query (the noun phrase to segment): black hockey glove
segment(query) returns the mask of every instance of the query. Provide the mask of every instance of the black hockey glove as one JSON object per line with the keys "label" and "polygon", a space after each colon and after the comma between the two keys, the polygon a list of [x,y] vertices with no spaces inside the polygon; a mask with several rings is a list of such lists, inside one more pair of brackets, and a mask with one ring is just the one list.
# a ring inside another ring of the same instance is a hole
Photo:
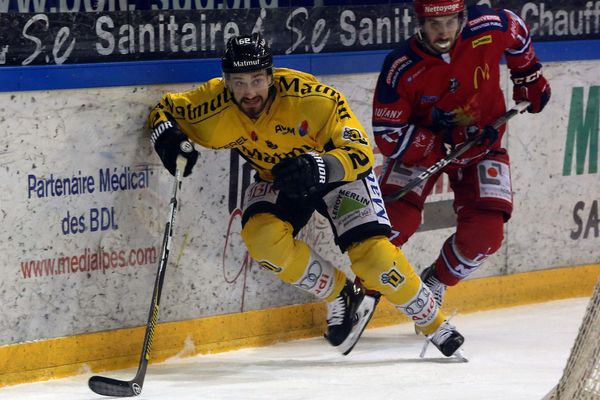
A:
{"label": "black hockey glove", "polygon": [[480,135],[480,140],[478,141],[478,145],[483,146],[490,147],[498,140],[499,134],[498,130],[490,125],[486,125],[483,129],[479,130],[478,135]]}
{"label": "black hockey glove", "polygon": [[178,129],[174,122],[170,121],[163,121],[155,126],[152,131],[151,140],[155,150],[166,168],[174,177],[176,172],[176,161],[178,156],[183,156],[187,161],[183,174],[184,178],[191,174],[193,168],[197,161],[199,154],[185,134]]}
{"label": "black hockey glove", "polygon": [[447,112],[442,109],[437,107],[433,107],[431,111],[431,115],[430,117],[431,121],[430,125],[430,129],[435,132],[450,130],[457,126],[457,117],[455,112]]}
{"label": "black hockey glove", "polygon": [[296,157],[286,158],[273,167],[272,172],[274,179],[274,188],[279,190],[291,199],[304,198],[320,192],[327,185],[328,179],[328,174],[327,167],[322,157],[318,153],[309,152]]}
{"label": "black hockey glove", "polygon": [[456,147],[472,140],[479,136],[480,138],[476,144],[479,146],[484,146],[488,147],[494,144],[499,137],[499,133],[495,128],[490,125],[486,126],[482,129],[475,125],[472,125],[465,128],[458,129],[448,132],[444,135],[444,142],[452,147]]}

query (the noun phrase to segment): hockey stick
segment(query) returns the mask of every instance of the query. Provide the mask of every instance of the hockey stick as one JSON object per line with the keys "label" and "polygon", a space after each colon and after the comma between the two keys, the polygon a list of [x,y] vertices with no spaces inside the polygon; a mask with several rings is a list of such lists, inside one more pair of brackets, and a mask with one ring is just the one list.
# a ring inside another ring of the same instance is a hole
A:
{"label": "hockey stick", "polygon": [[177,195],[181,185],[183,173],[187,160],[180,155],[177,159],[177,166],[170,204],[170,214],[165,227],[159,263],[154,287],[141,355],[137,372],[134,378],[129,381],[125,381],[102,376],[92,376],[89,380],[88,384],[90,389],[99,395],[122,397],[128,397],[140,395],[145,377],[146,371],[148,365],[153,338],[158,315],[160,300],[171,243],[173,232],[173,227],[178,205]]}
{"label": "hockey stick", "polygon": [[[479,142],[481,135],[478,135],[470,141],[457,148],[445,157],[428,168],[415,178],[407,183],[401,190],[393,194],[383,196],[384,201],[389,202],[398,200],[424,181],[431,176],[439,171],[455,159],[459,157]],[[492,127],[496,129],[507,123],[509,119],[520,113],[524,112],[526,108],[530,106],[530,102],[525,101],[517,104],[492,123]]]}

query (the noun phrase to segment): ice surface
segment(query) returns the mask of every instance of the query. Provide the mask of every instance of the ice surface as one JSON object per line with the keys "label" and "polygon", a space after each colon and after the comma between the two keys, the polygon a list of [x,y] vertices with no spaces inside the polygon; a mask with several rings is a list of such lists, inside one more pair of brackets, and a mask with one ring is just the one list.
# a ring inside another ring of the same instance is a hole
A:
{"label": "ice surface", "polygon": [[[226,353],[168,360],[162,364],[150,364],[140,399],[153,400],[196,400],[200,399],[219,400],[309,399],[424,400],[495,400],[541,399],[559,380],[584,314],[588,298],[578,298],[456,316],[452,321],[466,338],[464,350],[470,362],[458,363],[445,358],[431,345],[424,360],[418,357],[423,341],[409,324],[367,330],[349,357],[340,355],[321,338],[282,343],[268,347],[248,349]],[[62,400],[103,399],[88,389],[87,380],[91,374],[84,374],[76,377],[14,386],[0,389],[0,399]],[[128,380],[135,376],[135,369],[103,373],[111,377]]]}

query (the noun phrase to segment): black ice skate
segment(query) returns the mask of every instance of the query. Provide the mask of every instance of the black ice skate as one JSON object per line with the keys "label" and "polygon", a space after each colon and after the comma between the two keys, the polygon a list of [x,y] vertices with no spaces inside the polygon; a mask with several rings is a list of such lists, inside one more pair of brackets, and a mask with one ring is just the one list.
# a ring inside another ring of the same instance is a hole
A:
{"label": "black ice skate", "polygon": [[327,304],[327,317],[328,329],[325,338],[343,354],[346,355],[350,353],[360,338],[367,324],[372,316],[379,299],[366,295],[364,289],[354,284],[348,280],[345,286],[337,297],[332,301]]}
{"label": "black ice skate", "polygon": [[454,356],[461,361],[465,362],[469,361],[464,356],[460,348],[464,342],[464,338],[456,329],[456,328],[447,321],[444,321],[433,334],[426,336],[426,341],[421,352],[420,357],[423,358],[430,341],[445,357],[450,357]]}
{"label": "black ice skate", "polygon": [[438,279],[435,273],[435,263],[423,270],[420,276],[423,282],[431,291],[433,295],[438,306],[441,308],[447,286]]}
{"label": "black ice skate", "polygon": [[372,289],[365,288],[360,278],[356,277],[354,281],[354,284],[364,289],[366,295],[369,296],[374,297],[378,302],[382,295],[379,291]]}

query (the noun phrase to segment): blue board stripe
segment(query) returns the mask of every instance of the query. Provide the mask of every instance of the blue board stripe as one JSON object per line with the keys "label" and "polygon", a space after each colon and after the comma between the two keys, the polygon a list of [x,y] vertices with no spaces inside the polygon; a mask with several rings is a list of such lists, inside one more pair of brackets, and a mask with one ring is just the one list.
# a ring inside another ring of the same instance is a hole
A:
{"label": "blue board stripe", "polygon": [[[219,59],[192,59],[188,60],[171,60],[132,62],[57,65],[51,66],[0,67],[0,92],[9,92],[33,90],[47,90],[158,84],[169,84],[191,82],[201,82],[221,74]],[[389,50],[350,52],[275,56],[275,66],[297,69],[319,75],[377,72]],[[600,40],[583,40],[577,41],[540,42],[534,44],[540,59],[544,62],[587,60],[600,60]]]}

